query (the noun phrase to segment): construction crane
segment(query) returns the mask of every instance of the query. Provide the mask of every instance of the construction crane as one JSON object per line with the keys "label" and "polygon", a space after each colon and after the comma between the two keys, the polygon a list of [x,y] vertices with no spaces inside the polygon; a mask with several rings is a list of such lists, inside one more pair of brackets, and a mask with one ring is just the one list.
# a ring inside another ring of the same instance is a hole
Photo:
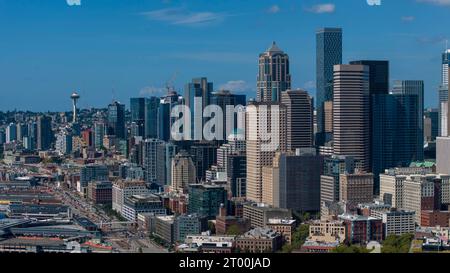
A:
{"label": "construction crane", "polygon": [[167,81],[165,85],[167,90],[168,95],[170,92],[175,90],[174,83],[179,73],[178,71],[174,73],[171,78]]}

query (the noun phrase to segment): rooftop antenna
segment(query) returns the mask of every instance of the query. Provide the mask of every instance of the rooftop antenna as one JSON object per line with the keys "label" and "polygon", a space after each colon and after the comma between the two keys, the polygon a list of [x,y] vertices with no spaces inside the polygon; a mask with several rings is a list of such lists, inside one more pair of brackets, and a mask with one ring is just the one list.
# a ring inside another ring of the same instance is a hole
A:
{"label": "rooftop antenna", "polygon": [[116,89],[112,88],[112,103],[116,102],[115,101],[116,93],[115,95],[115,90]]}

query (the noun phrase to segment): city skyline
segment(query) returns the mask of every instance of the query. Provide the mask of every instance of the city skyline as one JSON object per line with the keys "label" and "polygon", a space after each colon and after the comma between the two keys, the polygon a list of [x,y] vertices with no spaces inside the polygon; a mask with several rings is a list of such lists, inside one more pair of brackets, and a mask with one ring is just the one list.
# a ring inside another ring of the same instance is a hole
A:
{"label": "city skyline", "polygon": [[[450,7],[415,0],[383,1],[381,6],[370,6],[364,1],[357,0],[341,2],[335,1],[249,1],[238,6],[232,1],[213,3],[187,3],[180,1],[129,1],[125,4],[114,1],[86,1],[80,6],[68,6],[64,1],[35,3],[31,1],[11,2],[0,1],[0,23],[10,26],[0,32],[6,43],[0,44],[1,98],[0,106],[1,110],[70,111],[71,104],[66,95],[76,91],[80,94],[79,108],[105,107],[115,98],[129,107],[129,97],[165,95],[165,85],[173,76],[175,89],[182,94],[184,84],[196,77],[207,77],[215,85],[215,90],[226,89],[255,98],[256,90],[258,56],[274,41],[290,56],[293,89],[303,88],[315,98],[315,32],[321,27],[341,27],[343,31],[343,64],[355,60],[389,60],[391,67],[391,89],[395,80],[425,80],[425,106],[437,107],[438,89],[440,83],[441,57],[445,47],[445,14]],[[319,9],[324,4],[328,4],[329,9]]]}

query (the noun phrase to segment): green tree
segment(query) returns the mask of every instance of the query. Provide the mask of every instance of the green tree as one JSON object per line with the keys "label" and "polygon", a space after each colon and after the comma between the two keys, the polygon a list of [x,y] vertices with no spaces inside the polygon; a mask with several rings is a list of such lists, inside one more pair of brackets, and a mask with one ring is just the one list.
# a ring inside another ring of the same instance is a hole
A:
{"label": "green tree", "polygon": [[309,225],[305,224],[301,224],[292,235],[292,243],[290,247],[287,247],[283,249],[287,251],[291,251],[294,249],[299,249],[305,242],[309,235]]}
{"label": "green tree", "polygon": [[332,253],[369,253],[370,251],[363,247],[354,245],[341,245],[332,250]]}
{"label": "green tree", "polygon": [[409,252],[414,235],[412,234],[404,234],[400,236],[394,235],[390,235],[383,241],[382,246],[382,253],[409,253]]}
{"label": "green tree", "polygon": [[229,235],[240,235],[241,233],[241,232],[240,228],[236,225],[231,225],[228,229],[226,234]]}
{"label": "green tree", "polygon": [[215,234],[216,232],[215,226],[213,222],[209,221],[208,224],[208,228],[211,233],[211,234]]}

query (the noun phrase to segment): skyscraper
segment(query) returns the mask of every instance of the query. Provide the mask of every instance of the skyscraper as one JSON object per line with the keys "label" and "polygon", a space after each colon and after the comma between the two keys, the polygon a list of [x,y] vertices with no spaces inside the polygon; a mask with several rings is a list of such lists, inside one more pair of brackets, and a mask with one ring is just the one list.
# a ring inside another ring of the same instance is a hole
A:
{"label": "skyscraper", "polygon": [[316,106],[317,116],[317,140],[316,144],[320,146],[331,139],[331,133],[325,133],[325,125],[324,102],[333,100],[333,69],[334,65],[342,64],[342,28],[324,28],[318,30],[316,33],[316,76],[317,84],[316,82],[317,94]]}
{"label": "skyscraper", "polygon": [[175,119],[171,117],[171,111],[173,107],[181,103],[178,94],[174,91],[170,91],[166,96],[161,99],[160,104],[158,110],[158,138],[165,141],[169,141],[171,138],[171,127]]}
{"label": "skyscraper", "polygon": [[263,193],[262,184],[262,170],[264,166],[271,166],[274,157],[277,151],[284,152],[287,150],[286,119],[286,107],[282,104],[271,102],[250,102],[247,107],[246,118],[246,136],[247,144],[246,148],[247,162],[247,199],[256,202],[262,202]]}
{"label": "skyscraper", "polygon": [[146,99],[144,98],[131,98],[130,101],[131,118],[131,122],[135,123],[137,127],[137,136],[141,136],[144,137],[145,129],[144,123],[145,121],[145,111]]}
{"label": "skyscraper", "polygon": [[450,49],[446,49],[442,54],[441,73],[441,81],[438,92],[439,92],[439,106],[438,104],[439,112],[439,136],[449,136],[448,129],[448,106],[449,90],[448,79],[449,75],[450,55]]}
{"label": "skyscraper", "polygon": [[[203,111],[210,103],[213,90],[213,83],[208,81],[206,77],[201,78],[194,78],[191,83],[186,84],[184,92],[185,105],[188,106],[191,112],[191,137],[194,139],[197,135],[199,141],[202,139],[203,125],[206,121],[206,120],[202,118]],[[196,98],[197,98],[199,105],[198,104],[199,109],[195,109],[196,107]],[[196,120],[201,122],[195,123]],[[196,132],[199,134],[198,136]]]}
{"label": "skyscraper", "polygon": [[16,141],[17,139],[17,125],[15,123],[11,123],[7,126],[6,131],[6,143],[10,143]]}
{"label": "skyscraper", "polygon": [[298,149],[294,152],[281,153],[277,153],[273,160],[273,165],[263,167],[263,202],[278,208],[282,208],[291,209],[296,211],[309,212],[316,212],[320,210],[320,179],[323,168],[323,157],[317,154],[315,148]]}
{"label": "skyscraper", "polygon": [[291,77],[289,67],[289,56],[285,53],[273,42],[272,46],[265,52],[260,54],[259,59],[259,73],[257,79],[257,101],[264,102],[278,102],[281,97],[281,92],[291,89]]}
{"label": "skyscraper", "polygon": [[444,86],[448,86],[449,75],[450,57],[450,49],[447,49],[442,55],[442,70],[441,85]]}
{"label": "skyscraper", "polygon": [[96,149],[101,149],[99,148],[103,147],[103,139],[105,132],[105,124],[102,122],[95,122],[94,125],[94,144]]}
{"label": "skyscraper", "polygon": [[373,150],[372,157],[372,168],[375,180],[374,181],[375,193],[379,192],[379,174],[383,173],[385,169],[396,167],[408,167],[412,162],[423,160],[423,134],[418,130],[419,122],[417,114],[419,106],[418,96],[414,95],[399,94],[375,95],[372,100],[373,118],[372,126],[373,130],[372,141],[371,145]]}
{"label": "skyscraper", "polygon": [[161,99],[157,97],[151,97],[145,99],[145,138],[154,138],[154,139],[158,138],[158,111],[160,104]]}
{"label": "skyscraper", "polygon": [[339,155],[351,156],[360,161],[363,170],[370,171],[370,151],[369,112],[370,108],[369,103],[369,67],[362,65],[336,65],[334,68],[334,82],[333,111],[334,121],[333,125],[334,137],[334,154]]}
{"label": "skyscraper", "polygon": [[171,172],[172,170],[171,177],[171,191],[186,191],[189,184],[196,184],[196,169],[191,157],[186,151],[182,150],[172,159],[171,165],[172,163]]}
{"label": "skyscraper", "polygon": [[[223,114],[223,119],[222,123],[223,129],[223,135],[221,140],[227,140],[229,135],[235,132],[240,126],[243,130],[245,119],[245,115],[242,109],[241,121],[239,120],[239,116],[237,112],[234,112],[234,108],[237,106],[246,106],[246,96],[244,95],[233,94],[227,90],[221,90],[214,93],[211,99],[211,104],[219,106],[222,110]],[[228,111],[228,106],[233,106],[233,112]],[[231,129],[228,132],[227,129]],[[235,110],[238,111],[239,109]]]}
{"label": "skyscraper", "polygon": [[52,147],[51,146],[53,140],[52,123],[52,119],[48,116],[39,116],[37,122],[37,149],[43,151],[48,150]]}
{"label": "skyscraper", "polygon": [[161,141],[157,139],[146,139],[143,144],[143,166],[145,171],[144,174],[145,179],[146,183],[150,185],[153,183],[158,183],[157,179],[157,151],[158,145],[163,141]]}
{"label": "skyscraper", "polygon": [[419,130],[417,145],[418,145],[417,150],[418,151],[417,156],[419,161],[423,160],[424,154],[423,156],[424,138],[424,117],[423,119],[424,113],[424,82],[420,80],[407,80],[403,81],[395,81],[393,89],[391,94],[398,95],[416,95],[418,98],[418,107],[416,112],[418,121],[418,126],[417,130]]}
{"label": "skyscraper", "polygon": [[313,110],[314,106],[313,99],[306,91],[299,89],[297,90],[288,90],[281,93],[281,103],[286,106],[287,138],[287,149],[294,151],[298,148],[306,148],[313,147],[314,140],[313,123]]}
{"label": "skyscraper", "polygon": [[359,60],[350,62],[351,65],[365,65],[369,67],[369,81],[370,95],[385,94],[389,94],[389,61],[371,60]]}
{"label": "skyscraper", "polygon": [[117,139],[125,139],[125,105],[119,103],[119,102],[115,101],[114,102],[109,105],[108,104],[107,125],[107,134],[116,136]]}

